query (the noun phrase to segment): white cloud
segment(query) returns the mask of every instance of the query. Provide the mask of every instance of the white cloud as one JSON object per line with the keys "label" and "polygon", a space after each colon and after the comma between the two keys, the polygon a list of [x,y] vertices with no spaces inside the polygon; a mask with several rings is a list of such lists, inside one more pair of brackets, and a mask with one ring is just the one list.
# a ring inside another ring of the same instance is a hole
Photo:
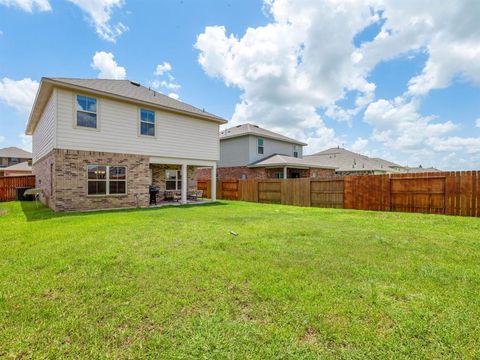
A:
{"label": "white cloud", "polygon": [[0,5],[4,5],[10,7],[10,6],[19,8],[27,12],[33,12],[34,9],[37,9],[39,11],[51,11],[52,9],[50,4],[48,0],[0,0]]}
{"label": "white cloud", "polygon": [[351,148],[352,151],[359,153],[365,153],[365,152],[367,149],[369,141],[368,140],[361,137],[358,137],[352,145]]}
{"label": "white cloud", "polygon": [[477,128],[480,128],[480,118],[477,119],[475,124]]}
{"label": "white cloud", "polygon": [[350,120],[357,109],[341,110],[334,106],[336,101],[343,98],[346,91],[352,91],[360,98],[370,98],[375,86],[366,80],[366,70],[356,64],[361,56],[357,54],[352,41],[353,37],[377,18],[370,10],[365,1],[349,2],[349,11],[342,11],[343,6],[336,1],[298,0],[273,0],[266,3],[266,9],[273,16],[273,22],[263,27],[249,28],[241,38],[227,32],[223,26],[208,27],[198,37],[195,46],[200,52],[198,61],[209,76],[221,78],[228,86],[236,86],[243,91],[241,102],[237,104],[232,123],[255,122],[270,128],[275,127],[287,134],[303,126],[305,131],[297,132],[299,138],[309,142],[316,149],[341,143],[339,137],[324,122],[316,108],[330,108],[330,115],[342,120]]}
{"label": "white cloud", "polygon": [[[249,121],[254,122],[287,134],[294,134],[314,147],[309,152],[335,144],[340,144],[344,136],[333,131],[319,114],[323,111],[329,118],[349,122],[366,109],[364,118],[372,127],[372,141],[380,142],[388,149],[380,153],[405,151],[409,160],[413,151],[418,157],[425,155],[433,159],[439,148],[428,138],[449,139],[450,144],[457,141],[449,134],[458,128],[452,121],[437,122],[433,116],[424,116],[419,113],[420,97],[433,89],[448,87],[457,78],[468,81],[475,86],[480,85],[480,7],[477,0],[460,0],[436,6],[429,0],[264,0],[264,11],[271,15],[271,20],[267,25],[247,29],[243,35],[230,34],[224,26],[208,26],[197,38],[195,46],[199,51],[198,61],[207,75],[221,79],[226,85],[239,88],[243,93],[232,117],[233,124]],[[428,57],[424,69],[406,84],[406,93],[393,100],[384,99],[374,102],[376,85],[369,80],[369,76],[377,64],[403,56],[408,57],[415,56],[422,52]],[[373,39],[356,46],[353,39],[367,27],[376,23],[381,29]],[[349,109],[339,105],[339,100],[344,100],[347,94],[354,99]]]}
{"label": "white cloud", "polygon": [[99,71],[98,78],[105,79],[126,79],[126,69],[123,67],[118,65],[114,59],[114,55],[109,52],[100,51],[102,52],[96,52],[92,60],[92,68]]}
{"label": "white cloud", "polygon": [[0,101],[2,101],[9,106],[13,107],[23,115],[27,115],[29,114],[35,98],[39,83],[29,78],[25,78],[21,80],[14,80],[6,77],[0,80]]}
{"label": "white cloud", "polygon": [[111,42],[115,42],[117,38],[126,31],[129,30],[127,26],[120,22],[111,25],[112,14],[115,8],[121,8],[124,4],[124,0],[68,0],[79,7],[83,11],[87,14],[91,22],[95,28],[98,35],[103,39]]}
{"label": "white cloud", "polygon": [[18,145],[18,147],[30,152],[32,151],[32,137],[24,134],[22,133],[19,134],[20,142]]}
{"label": "white cloud", "polygon": [[167,95],[170,97],[178,100],[179,98],[178,92],[181,87],[175,80],[175,77],[170,73],[173,69],[172,65],[165,61],[161,64],[158,64],[153,74],[159,77],[164,79],[155,79],[150,82],[152,87],[158,90],[162,88],[171,92]]}
{"label": "white cloud", "polygon": [[[478,167],[475,163],[474,159],[480,159],[480,137],[462,137],[450,135],[453,131],[458,129],[458,125],[450,121],[436,122],[434,116],[423,116],[418,112],[419,100],[406,100],[403,96],[390,101],[382,99],[370,104],[364,114],[364,120],[373,127],[372,140],[382,144],[393,156],[398,157],[399,152],[404,155],[402,158],[404,163],[417,164],[428,162],[431,164],[437,162],[444,168]],[[448,152],[459,152],[470,159],[461,159],[457,156],[449,156]]]}
{"label": "white cloud", "polygon": [[0,32],[0,36],[4,35],[4,33],[1,29]]}
{"label": "white cloud", "polygon": [[172,69],[172,65],[167,62],[163,62],[163,64],[158,64],[154,73],[154,75],[160,76],[167,72],[171,71]]}
{"label": "white cloud", "polygon": [[178,84],[173,82],[162,81],[160,84],[160,86],[170,90],[172,90],[176,91],[180,89],[182,87]]}

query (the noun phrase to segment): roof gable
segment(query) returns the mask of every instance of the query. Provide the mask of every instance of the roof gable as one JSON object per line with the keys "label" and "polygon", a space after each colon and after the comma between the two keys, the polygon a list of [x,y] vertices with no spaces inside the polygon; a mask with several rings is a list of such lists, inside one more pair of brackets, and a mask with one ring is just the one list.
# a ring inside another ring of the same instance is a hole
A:
{"label": "roof gable", "polygon": [[31,153],[17,147],[8,147],[6,148],[0,149],[0,157],[17,158],[29,159],[33,157]]}
{"label": "roof gable", "polygon": [[213,121],[222,124],[227,122],[225,119],[181,101],[177,100],[134,82],[129,80],[91,79],[63,78],[42,78],[41,82],[30,117],[27,127],[27,134],[32,134],[54,87],[60,87],[75,90],[95,93],[101,96],[110,97],[117,99],[154,107],[164,110],[189,115],[201,119]]}
{"label": "roof gable", "polygon": [[260,127],[256,125],[249,123],[244,124],[222,130],[220,133],[220,140],[250,135],[252,135],[272,139],[289,143],[302,146],[308,145],[305,143],[283,135]]}

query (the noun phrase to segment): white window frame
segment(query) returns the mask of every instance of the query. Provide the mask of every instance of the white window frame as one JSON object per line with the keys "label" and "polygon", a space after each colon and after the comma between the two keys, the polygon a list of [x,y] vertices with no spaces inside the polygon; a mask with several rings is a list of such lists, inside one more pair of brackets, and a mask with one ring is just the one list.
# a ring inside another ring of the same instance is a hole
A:
{"label": "white window frame", "polygon": [[[138,111],[138,120],[139,118],[138,132],[139,136],[150,138],[155,138],[157,135],[157,120],[156,111],[146,108],[139,108]],[[154,134],[152,135],[144,134],[143,135],[141,130],[142,123],[151,124],[153,124],[142,120],[141,114],[142,110],[148,111],[153,113],[154,119],[153,126],[154,130]]]}
{"label": "white window frame", "polygon": [[281,172],[274,172],[273,177],[276,179],[282,179],[284,178],[284,174],[283,171]]}
{"label": "white window frame", "polygon": [[[168,191],[181,191],[181,171],[176,169],[166,169],[165,172],[165,190]],[[175,181],[175,189],[167,189],[167,181],[171,182]],[[175,172],[176,176],[175,175],[175,180],[169,180],[167,174],[169,172]]]}
{"label": "white window frame", "polygon": [[[265,151],[264,149],[265,145],[265,143],[264,138],[257,138],[257,154],[260,155],[264,155]],[[261,147],[262,151],[260,153],[260,149]],[[262,142],[261,146],[260,143],[260,142]]]}
{"label": "white window frame", "polygon": [[[98,98],[91,96],[83,94],[75,94],[74,97],[74,127],[77,128],[91,130],[99,130],[99,102]],[[91,114],[95,114],[96,124],[96,126],[94,127],[83,126],[78,124],[78,112],[81,112]],[[93,99],[95,100],[96,110],[95,112],[91,111],[83,110],[78,110],[77,105],[78,107],[78,97],[83,97]]]}
{"label": "white window frame", "polygon": [[[126,196],[128,193],[128,167],[123,165],[114,165],[92,164],[87,164],[87,196],[91,197],[120,196]],[[105,167],[106,169],[106,179],[89,179],[88,175],[90,166]],[[105,194],[89,194],[88,192],[89,186],[88,186],[90,182],[105,182],[106,191]],[[125,180],[110,179],[110,167],[120,167],[125,168]],[[110,194],[110,181],[125,181],[125,193],[120,193]]]}
{"label": "white window frame", "polygon": [[298,158],[300,154],[300,146],[298,145],[293,145],[293,157]]}

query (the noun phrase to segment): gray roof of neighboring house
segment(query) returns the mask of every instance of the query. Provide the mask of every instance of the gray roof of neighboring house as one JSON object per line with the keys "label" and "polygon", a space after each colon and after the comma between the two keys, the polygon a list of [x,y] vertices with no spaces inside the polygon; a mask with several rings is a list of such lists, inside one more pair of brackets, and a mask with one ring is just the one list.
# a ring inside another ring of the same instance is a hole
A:
{"label": "gray roof of neighboring house", "polygon": [[332,148],[310,155],[304,156],[305,160],[311,163],[320,165],[333,166],[337,167],[337,171],[369,171],[392,172],[403,172],[396,169],[397,168],[403,168],[402,166],[389,161],[377,158],[370,158],[364,155],[352,152],[342,148]]}
{"label": "gray roof of neighboring house", "polygon": [[24,162],[20,163],[3,168],[0,170],[4,171],[8,170],[9,171],[32,171],[32,167],[27,160]]}
{"label": "gray roof of neighboring house", "polygon": [[31,153],[17,147],[8,147],[6,148],[0,149],[0,157],[13,158],[20,158],[29,159],[33,158]]}
{"label": "gray roof of neighboring house", "polygon": [[282,167],[286,166],[290,167],[311,168],[318,168],[335,169],[335,167],[322,165],[314,164],[303,159],[279,154],[274,154],[255,162],[248,165],[248,167]]}
{"label": "gray roof of neighboring house", "polygon": [[244,124],[225,129],[220,132],[220,140],[238,137],[248,135],[253,135],[266,138],[282,141],[298,145],[304,146],[308,145],[306,143],[299,141],[269,130],[262,128],[257,125],[247,123]]}
{"label": "gray roof of neighboring house", "polygon": [[429,167],[425,168],[421,167],[405,167],[407,173],[411,173],[428,172],[439,172],[442,171],[438,169],[433,167]]}
{"label": "gray roof of neighboring house", "polygon": [[32,134],[54,86],[61,86],[72,89],[76,89],[98,93],[106,96],[110,96],[128,101],[150,105],[169,111],[192,115],[201,118],[217,122],[222,124],[227,122],[227,120],[206,111],[170,97],[141,85],[141,84],[128,80],[96,79],[62,78],[53,78],[43,77],[27,126],[27,134]]}

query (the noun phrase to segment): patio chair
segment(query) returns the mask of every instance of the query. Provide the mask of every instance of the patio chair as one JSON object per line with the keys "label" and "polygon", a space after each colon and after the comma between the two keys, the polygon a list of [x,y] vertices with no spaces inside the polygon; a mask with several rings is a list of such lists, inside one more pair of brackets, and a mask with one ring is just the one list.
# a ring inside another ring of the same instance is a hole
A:
{"label": "patio chair", "polygon": [[187,199],[190,200],[196,201],[197,199],[196,195],[195,190],[189,190],[187,193]]}
{"label": "patio chair", "polygon": [[203,200],[203,190],[195,190],[196,200],[201,199]]}
{"label": "patio chair", "polygon": [[167,201],[173,201],[174,199],[174,191],[170,190],[166,190],[164,193],[164,200]]}
{"label": "patio chair", "polygon": [[181,192],[178,191],[174,191],[173,194],[173,200],[177,202],[181,200]]}

